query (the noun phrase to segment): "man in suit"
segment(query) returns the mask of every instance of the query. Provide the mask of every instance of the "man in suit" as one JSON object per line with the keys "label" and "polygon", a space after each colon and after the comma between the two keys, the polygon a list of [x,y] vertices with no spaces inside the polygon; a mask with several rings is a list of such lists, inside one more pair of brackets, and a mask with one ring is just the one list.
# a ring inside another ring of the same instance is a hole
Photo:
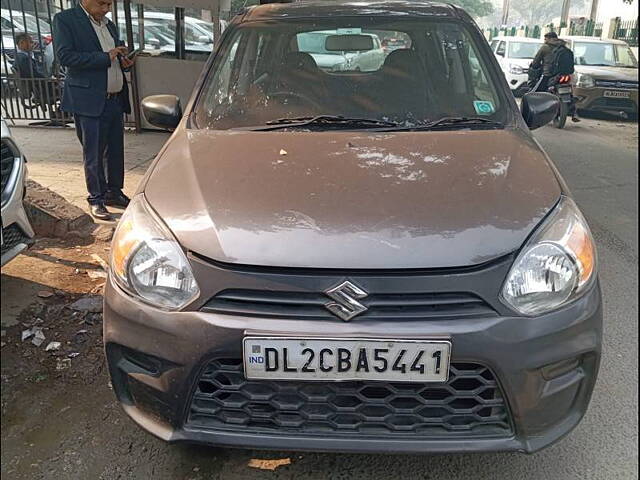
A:
{"label": "man in suit", "polygon": [[117,27],[105,15],[110,11],[113,0],[81,0],[78,6],[58,13],[54,18],[53,30],[54,46],[60,65],[67,68],[61,105],[62,110],[73,114],[78,137],[83,147],[84,168],[91,214],[100,220],[112,220],[106,205],[125,209],[129,201],[122,191],[124,176],[124,114],[131,111],[127,83],[123,72],[134,64],[127,56],[127,49],[120,40]]}

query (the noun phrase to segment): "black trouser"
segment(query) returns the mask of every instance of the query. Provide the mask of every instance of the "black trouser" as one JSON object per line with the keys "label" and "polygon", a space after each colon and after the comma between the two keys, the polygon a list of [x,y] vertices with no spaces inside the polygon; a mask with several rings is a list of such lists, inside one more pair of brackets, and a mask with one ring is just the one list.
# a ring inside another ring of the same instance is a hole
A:
{"label": "black trouser", "polygon": [[85,176],[88,193],[87,201],[92,205],[104,203],[106,192],[120,193],[123,186],[124,174],[124,121],[121,101],[117,95],[106,99],[104,110],[100,116],[94,117],[75,114],[74,117],[77,135],[83,147],[83,155]]}

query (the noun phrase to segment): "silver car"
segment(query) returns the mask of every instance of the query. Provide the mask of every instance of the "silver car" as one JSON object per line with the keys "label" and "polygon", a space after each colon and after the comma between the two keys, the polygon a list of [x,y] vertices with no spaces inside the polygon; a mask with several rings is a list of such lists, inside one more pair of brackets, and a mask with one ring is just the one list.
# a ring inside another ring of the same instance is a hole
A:
{"label": "silver car", "polygon": [[1,120],[1,158],[0,162],[1,178],[1,210],[2,226],[1,249],[1,262],[2,266],[29,247],[35,234],[27,216],[24,206],[23,201],[26,190],[26,183],[27,175],[26,160],[12,137],[9,129],[4,119]]}

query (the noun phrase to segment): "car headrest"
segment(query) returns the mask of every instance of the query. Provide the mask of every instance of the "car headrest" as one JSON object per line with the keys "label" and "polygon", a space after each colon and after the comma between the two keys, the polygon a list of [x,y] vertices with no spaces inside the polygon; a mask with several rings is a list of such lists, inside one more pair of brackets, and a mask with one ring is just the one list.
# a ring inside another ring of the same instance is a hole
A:
{"label": "car headrest", "polygon": [[304,52],[290,52],[285,58],[284,66],[287,70],[298,71],[312,71],[318,68],[316,63],[312,56],[308,53]]}
{"label": "car headrest", "polygon": [[407,49],[399,49],[391,52],[386,58],[382,68],[386,73],[398,76],[414,76],[420,72],[420,60],[418,56],[414,51]]}

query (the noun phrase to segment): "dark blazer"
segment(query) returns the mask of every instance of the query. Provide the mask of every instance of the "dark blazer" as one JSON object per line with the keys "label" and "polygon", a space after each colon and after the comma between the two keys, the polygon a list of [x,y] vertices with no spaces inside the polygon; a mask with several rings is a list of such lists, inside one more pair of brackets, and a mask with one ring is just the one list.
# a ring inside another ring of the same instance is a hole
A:
{"label": "dark blazer", "polygon": [[18,74],[19,78],[27,79],[32,78],[46,78],[41,66],[28,53],[20,51],[16,51],[16,53],[13,67]]}
{"label": "dark blazer", "polygon": [[[53,32],[54,46],[60,65],[66,68],[61,108],[65,112],[88,116],[101,116],[106,99],[107,73],[111,63],[108,53],[103,52],[97,35],[85,11],[79,6],[61,12],[55,15],[53,22]],[[124,78],[123,89],[120,99],[124,113],[131,113],[127,82]],[[124,45],[119,39],[118,28],[109,20],[107,26],[115,41],[116,46]]]}

